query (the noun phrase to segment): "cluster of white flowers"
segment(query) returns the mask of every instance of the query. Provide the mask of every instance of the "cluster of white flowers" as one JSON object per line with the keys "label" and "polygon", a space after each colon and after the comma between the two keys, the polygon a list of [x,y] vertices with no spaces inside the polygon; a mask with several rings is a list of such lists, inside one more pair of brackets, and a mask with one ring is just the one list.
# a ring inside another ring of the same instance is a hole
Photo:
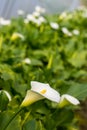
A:
{"label": "cluster of white flowers", "polygon": [[32,14],[28,14],[24,20],[24,24],[25,22],[26,24],[30,22],[37,24],[39,26],[43,23],[47,22],[46,21],[46,19],[42,16],[40,15],[45,12],[45,9],[40,7],[41,6],[36,6],[35,10]]}
{"label": "cluster of white flowers", "polygon": [[79,6],[78,9],[80,11],[82,11],[82,16],[83,18],[87,18],[87,8],[84,6]]}
{"label": "cluster of white flowers", "polygon": [[10,25],[11,23],[11,21],[3,18],[1,16],[0,21],[0,25],[7,26],[5,25]]}
{"label": "cluster of white flowers", "polygon": [[72,96],[67,94],[65,94],[61,96],[60,97],[60,93],[55,90],[52,88],[51,88],[49,84],[46,84],[35,81],[31,81],[31,90],[28,90],[26,95],[21,105],[23,107],[27,106],[39,100],[46,98],[54,102],[58,103],[60,107],[62,107],[70,103],[71,104],[76,105],[80,104],[79,100]]}

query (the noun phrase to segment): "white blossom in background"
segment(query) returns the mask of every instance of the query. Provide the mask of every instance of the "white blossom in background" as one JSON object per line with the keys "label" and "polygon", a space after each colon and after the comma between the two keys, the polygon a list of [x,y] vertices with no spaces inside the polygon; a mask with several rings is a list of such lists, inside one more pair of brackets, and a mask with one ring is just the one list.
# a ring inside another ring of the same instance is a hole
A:
{"label": "white blossom in background", "polygon": [[38,20],[34,15],[30,14],[28,14],[27,17],[28,22],[32,22],[38,25],[41,25],[41,22],[39,21]]}
{"label": "white blossom in background", "polygon": [[64,12],[60,14],[59,19],[63,19],[67,17],[67,13],[65,12]]}
{"label": "white blossom in background", "polygon": [[34,15],[30,14],[28,14],[26,19],[24,20],[27,20],[23,22],[27,23],[30,22],[30,21],[38,25],[39,26],[43,23],[47,22],[46,21],[46,19],[42,16],[35,17]]}
{"label": "white blossom in background", "polygon": [[12,42],[13,41],[17,39],[17,38],[21,38],[19,39],[23,40],[26,38],[20,33],[16,32],[14,32],[11,37]]}
{"label": "white blossom in background", "polygon": [[30,21],[34,22],[36,18],[31,14],[29,14],[26,16],[28,21]]}
{"label": "white blossom in background", "polygon": [[33,21],[33,22],[39,26],[43,23],[47,22],[46,21],[46,19],[42,16],[40,16]]}
{"label": "white blossom in background", "polygon": [[38,19],[35,19],[35,21],[32,21],[38,26],[39,26],[43,23]]}
{"label": "white blossom in background", "polygon": [[18,15],[24,15],[26,13],[22,10],[19,10],[17,11]]}
{"label": "white blossom in background", "polygon": [[35,17],[39,17],[40,15],[40,13],[38,12],[34,12],[31,14]]}
{"label": "white blossom in background", "polygon": [[40,7],[41,6],[36,6],[35,10],[32,14],[28,14],[24,20],[24,24],[25,22],[26,24],[30,22],[32,22],[38,25],[39,27],[42,23],[46,22],[46,20],[42,15],[41,17],[41,13],[44,13],[45,11],[45,9]]}
{"label": "white blossom in background", "polygon": [[51,22],[50,24],[51,28],[56,30],[59,29],[59,25],[55,22]]}
{"label": "white blossom in background", "polygon": [[7,25],[10,25],[11,23],[11,21],[3,18],[0,18],[0,25],[5,25],[3,26]]}
{"label": "white blossom in background", "polygon": [[35,11],[41,13],[45,13],[45,9],[39,6],[36,6],[35,9]]}
{"label": "white blossom in background", "polygon": [[74,29],[73,32],[74,35],[79,35],[80,34],[79,30]]}
{"label": "white blossom in background", "polygon": [[28,58],[26,58],[22,61],[27,64],[31,64],[31,60]]}
{"label": "white blossom in background", "polygon": [[38,19],[35,19],[33,22],[37,25],[39,26],[43,23]]}
{"label": "white blossom in background", "polygon": [[11,100],[11,95],[5,90],[0,90],[0,93],[3,91],[6,95],[8,98],[10,102]]}
{"label": "white blossom in background", "polygon": [[82,17],[83,15],[83,18],[87,18],[87,10],[83,13]]}
{"label": "white blossom in background", "polygon": [[30,23],[29,22],[29,21],[26,17],[24,20],[25,25],[26,24]]}
{"label": "white blossom in background", "polygon": [[62,27],[62,29],[61,29],[63,33],[67,35],[68,36],[72,36],[72,33],[70,32],[69,31],[66,27]]}
{"label": "white blossom in background", "polygon": [[41,23],[45,23],[46,21],[46,20],[43,16],[39,16],[41,17],[38,17],[38,19]]}

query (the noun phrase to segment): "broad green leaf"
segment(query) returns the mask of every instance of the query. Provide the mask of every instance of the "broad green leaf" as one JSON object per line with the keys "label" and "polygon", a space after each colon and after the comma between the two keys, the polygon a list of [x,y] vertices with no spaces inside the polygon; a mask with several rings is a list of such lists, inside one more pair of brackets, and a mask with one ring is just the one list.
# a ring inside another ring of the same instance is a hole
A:
{"label": "broad green leaf", "polygon": [[44,128],[42,123],[39,119],[39,121],[37,121],[36,128],[36,130],[45,130],[45,128]]}
{"label": "broad green leaf", "polygon": [[74,83],[74,85],[73,83],[69,89],[68,89],[67,93],[72,95],[73,96],[74,96],[80,100],[83,100],[87,98],[87,84],[82,84]]}
{"label": "broad green leaf", "polygon": [[14,86],[13,84],[13,89],[18,93],[22,95],[24,97],[25,94],[27,89],[27,85],[25,84],[21,84],[15,81]]}
{"label": "broad green leaf", "polygon": [[87,51],[83,50],[85,51],[78,51],[74,52],[72,56],[69,60],[69,61],[72,65],[76,67],[80,67],[85,64],[86,64],[86,61]]}
{"label": "broad green leaf", "polygon": [[[71,110],[67,109],[63,109],[59,110],[56,110],[52,116],[53,119],[56,120],[55,125],[57,126],[61,126],[59,125],[63,126],[68,125],[69,122],[72,122],[72,120],[74,116],[73,112]],[[59,116],[56,116],[57,115]]]}
{"label": "broad green leaf", "polygon": [[34,120],[29,120],[27,121],[26,121],[23,127],[23,130],[36,130],[36,121]]}
{"label": "broad green leaf", "polygon": [[0,116],[0,130],[21,130],[21,120],[19,116],[18,116],[12,120],[8,126],[7,125],[8,121],[11,119],[14,114],[14,112],[10,111],[5,111],[1,113]]}
{"label": "broad green leaf", "polygon": [[11,70],[10,66],[9,66],[5,64],[4,65],[0,64],[0,70],[1,76],[0,77],[5,80],[5,81],[10,79],[14,80],[15,76],[15,73]]}

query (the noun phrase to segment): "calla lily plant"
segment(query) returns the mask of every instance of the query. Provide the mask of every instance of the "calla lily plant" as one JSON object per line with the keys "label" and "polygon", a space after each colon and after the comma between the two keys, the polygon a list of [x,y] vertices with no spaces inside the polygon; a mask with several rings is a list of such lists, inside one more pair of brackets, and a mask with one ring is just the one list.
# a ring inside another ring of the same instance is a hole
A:
{"label": "calla lily plant", "polygon": [[47,99],[54,102],[58,103],[59,108],[61,108],[67,105],[68,104],[78,105],[80,102],[74,97],[67,94],[65,94],[60,97],[60,93],[55,90],[52,88],[51,88],[49,84],[42,83],[35,81],[31,81],[31,89],[27,91],[26,95],[22,103],[21,104],[19,109],[7,123],[4,129],[4,130],[8,127],[11,122],[20,112],[23,108],[28,106],[34,103],[35,102],[46,98]]}
{"label": "calla lily plant", "polygon": [[63,94],[60,98],[60,93],[55,90],[52,88],[51,88],[49,84],[42,83],[35,81],[31,81],[31,90],[28,90],[26,95],[21,105],[21,107],[25,107],[39,100],[46,98],[51,101],[58,103],[59,103],[59,107],[63,107],[69,104],[77,105],[80,104],[79,100],[72,96],[67,94]]}

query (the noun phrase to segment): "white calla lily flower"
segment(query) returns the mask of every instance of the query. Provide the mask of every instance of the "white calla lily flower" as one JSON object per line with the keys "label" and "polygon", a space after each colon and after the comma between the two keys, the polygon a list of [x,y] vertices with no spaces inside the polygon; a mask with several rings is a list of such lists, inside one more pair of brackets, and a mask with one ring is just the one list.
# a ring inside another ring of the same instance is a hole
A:
{"label": "white calla lily flower", "polygon": [[7,96],[9,100],[10,102],[11,100],[11,96],[8,92],[4,90],[4,91]]}
{"label": "white calla lily flower", "polygon": [[51,28],[56,30],[59,29],[59,25],[55,22],[51,22],[50,24]]}
{"label": "white calla lily flower", "polygon": [[79,35],[80,34],[79,30],[74,29],[73,32],[74,35]]}
{"label": "white calla lily flower", "polygon": [[60,99],[59,107],[63,107],[69,104],[77,105],[80,104],[79,100],[76,98],[68,94],[63,94]]}
{"label": "white calla lily flower", "polygon": [[6,26],[11,24],[11,21],[8,19],[0,18],[0,25]]}
{"label": "white calla lily flower", "polygon": [[26,24],[30,23],[29,22],[29,21],[26,17],[24,20],[25,25]]}
{"label": "white calla lily flower", "polygon": [[15,32],[14,32],[11,37],[12,42],[13,41],[19,38],[23,40],[25,39],[23,35],[21,33]]}
{"label": "white calla lily flower", "polygon": [[39,100],[44,99],[44,97],[40,95],[39,94],[32,91],[33,90],[28,90],[26,95],[21,105],[21,107],[29,106],[30,105]]}
{"label": "white calla lily flower", "polygon": [[72,36],[72,34],[66,27],[62,27],[62,29],[61,29],[63,33],[67,35],[68,36]]}
{"label": "white calla lily flower", "polygon": [[10,102],[11,100],[11,95],[5,90],[0,90],[0,93],[3,91],[6,95],[8,98]]}
{"label": "white calla lily flower", "polygon": [[22,61],[27,64],[31,64],[31,60],[28,58],[26,58]]}
{"label": "white calla lily flower", "polygon": [[60,100],[60,95],[57,91],[52,88],[51,88],[49,84],[46,84],[35,81],[31,81],[31,90],[28,90],[26,95],[21,105],[21,107],[24,107],[29,105],[39,100],[46,98],[50,100],[58,103]]}
{"label": "white calla lily flower", "polygon": [[58,103],[60,100],[60,95],[57,91],[52,88],[51,88],[49,84],[46,84],[35,81],[31,81],[31,90],[41,95],[50,100]]}
{"label": "white calla lily flower", "polygon": [[44,22],[46,22],[46,19],[42,16],[41,15],[38,19],[39,21],[43,23]]}
{"label": "white calla lily flower", "polygon": [[29,21],[33,21],[31,22],[35,21],[36,18],[31,14],[28,14],[27,16],[27,20]]}
{"label": "white calla lily flower", "polygon": [[63,19],[67,17],[67,13],[65,12],[64,12],[60,14],[59,19]]}
{"label": "white calla lily flower", "polygon": [[45,8],[39,7],[41,6],[36,6],[35,9],[35,11],[41,13],[45,13]]}
{"label": "white calla lily flower", "polygon": [[31,14],[35,17],[39,17],[40,15],[40,13],[38,12],[34,12]]}

